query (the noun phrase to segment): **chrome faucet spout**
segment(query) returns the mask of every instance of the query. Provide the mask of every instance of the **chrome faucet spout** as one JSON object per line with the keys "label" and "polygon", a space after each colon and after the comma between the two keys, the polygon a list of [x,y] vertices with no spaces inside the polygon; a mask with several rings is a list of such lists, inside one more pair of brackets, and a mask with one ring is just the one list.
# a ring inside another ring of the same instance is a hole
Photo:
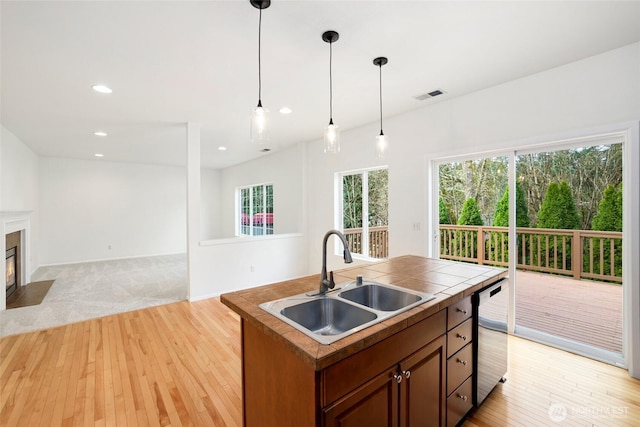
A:
{"label": "chrome faucet spout", "polygon": [[343,257],[345,263],[351,263],[353,262],[351,254],[348,247],[348,243],[345,236],[339,230],[331,229],[325,235],[323,241],[323,253],[321,277],[319,292],[321,294],[325,294],[330,289],[334,289],[335,285],[332,270],[327,276],[327,246],[328,238],[333,234],[337,236],[341,241],[343,245]]}

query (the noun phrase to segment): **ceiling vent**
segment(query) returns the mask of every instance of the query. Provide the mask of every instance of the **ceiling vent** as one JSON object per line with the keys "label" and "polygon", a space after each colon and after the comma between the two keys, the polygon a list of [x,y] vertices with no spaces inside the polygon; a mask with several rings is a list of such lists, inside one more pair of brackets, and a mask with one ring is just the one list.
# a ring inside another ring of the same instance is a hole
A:
{"label": "ceiling vent", "polygon": [[441,95],[445,93],[444,91],[440,89],[435,90],[428,93],[415,96],[414,98],[421,101],[424,100],[428,99]]}

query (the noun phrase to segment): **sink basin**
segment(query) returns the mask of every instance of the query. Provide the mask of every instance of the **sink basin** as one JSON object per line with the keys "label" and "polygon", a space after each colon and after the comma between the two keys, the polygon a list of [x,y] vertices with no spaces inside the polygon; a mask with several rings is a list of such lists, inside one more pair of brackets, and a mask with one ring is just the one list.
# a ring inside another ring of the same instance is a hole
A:
{"label": "sink basin", "polygon": [[330,344],[349,335],[364,329],[435,298],[434,295],[406,289],[391,285],[368,281],[353,281],[337,286],[334,290],[321,295],[315,294],[301,294],[264,303],[258,305],[264,310],[322,344]]}
{"label": "sink basin", "polygon": [[374,283],[368,283],[346,291],[341,292],[339,296],[350,301],[378,310],[385,311],[396,311],[422,300],[421,296],[386,286]]}
{"label": "sink basin", "polygon": [[329,336],[338,335],[376,319],[377,315],[374,313],[336,299],[328,298],[319,298],[306,302],[285,308],[281,310],[281,314],[285,317],[299,324],[313,333],[324,336]]}

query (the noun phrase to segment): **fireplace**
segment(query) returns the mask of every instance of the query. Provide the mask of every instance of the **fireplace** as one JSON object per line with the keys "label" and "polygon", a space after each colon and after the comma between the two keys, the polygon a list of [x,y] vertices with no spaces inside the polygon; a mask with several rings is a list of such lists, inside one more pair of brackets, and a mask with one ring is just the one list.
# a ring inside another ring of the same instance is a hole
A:
{"label": "fireplace", "polygon": [[17,260],[17,247],[12,247],[6,251],[6,296],[8,296],[15,292],[17,288],[18,279]]}

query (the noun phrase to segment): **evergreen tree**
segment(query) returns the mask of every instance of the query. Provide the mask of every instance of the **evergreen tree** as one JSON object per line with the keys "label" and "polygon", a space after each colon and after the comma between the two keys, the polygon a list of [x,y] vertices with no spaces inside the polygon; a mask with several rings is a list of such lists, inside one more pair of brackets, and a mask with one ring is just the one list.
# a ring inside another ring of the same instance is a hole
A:
{"label": "evergreen tree", "polygon": [[473,198],[468,198],[464,203],[460,217],[458,220],[458,225],[483,225],[483,221],[481,217],[479,209],[475,199]]}
{"label": "evergreen tree", "polygon": [[[592,222],[592,230],[622,232],[622,188],[617,188],[611,185],[604,190],[603,197],[598,206],[598,211]],[[593,262],[593,269],[598,272],[602,266],[604,271],[611,271],[611,248],[613,244],[614,252],[613,267],[616,276],[622,277],[622,239],[599,238],[593,240],[592,244],[597,248],[603,247],[603,265],[601,266],[600,258],[596,257]],[[584,248],[585,254],[583,264],[583,269],[588,270],[589,268],[587,253],[587,247]]]}
{"label": "evergreen tree", "polygon": [[444,202],[442,197],[440,197],[439,200],[439,224],[451,224],[451,221],[449,213],[447,208]]}
{"label": "evergreen tree", "polygon": [[622,190],[610,185],[604,190],[603,199],[599,202],[598,211],[593,220],[591,230],[606,231],[622,231]]}
{"label": "evergreen tree", "polygon": [[[521,184],[517,181],[516,186],[516,227],[529,227],[528,208],[524,190]],[[493,226],[507,227],[509,224],[509,190],[507,186],[502,197],[497,204],[493,222]]]}
{"label": "evergreen tree", "polygon": [[543,202],[538,213],[538,228],[563,229],[578,229],[580,226],[580,220],[571,189],[566,181],[559,184],[554,182],[549,185]]}

